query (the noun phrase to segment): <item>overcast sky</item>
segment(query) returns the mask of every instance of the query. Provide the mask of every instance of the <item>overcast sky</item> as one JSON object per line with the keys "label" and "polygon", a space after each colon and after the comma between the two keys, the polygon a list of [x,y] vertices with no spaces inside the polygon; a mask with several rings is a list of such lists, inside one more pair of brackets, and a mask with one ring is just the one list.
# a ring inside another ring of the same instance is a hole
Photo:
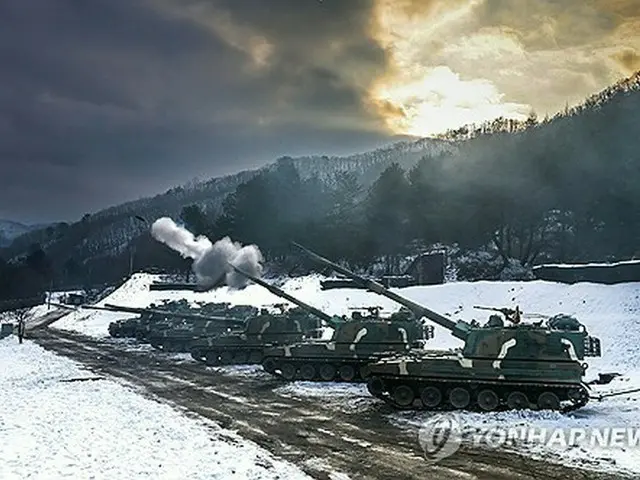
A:
{"label": "overcast sky", "polygon": [[0,218],[29,222],[72,220],[110,205],[159,192],[196,177],[207,178],[261,165],[285,154],[357,152],[381,145],[403,135],[424,135],[501,115],[523,117],[533,109],[541,116],[554,113],[640,68],[640,0],[58,0],[0,1]]}

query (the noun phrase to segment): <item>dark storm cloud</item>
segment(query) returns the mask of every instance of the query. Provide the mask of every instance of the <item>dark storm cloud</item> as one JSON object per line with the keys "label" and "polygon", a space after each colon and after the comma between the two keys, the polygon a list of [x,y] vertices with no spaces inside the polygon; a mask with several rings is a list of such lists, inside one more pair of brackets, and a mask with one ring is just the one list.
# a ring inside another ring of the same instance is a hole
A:
{"label": "dark storm cloud", "polygon": [[364,102],[369,83],[385,69],[385,54],[369,36],[370,2],[329,0],[254,1],[100,0],[34,0],[0,3],[0,216],[34,221],[77,218],[84,213],[131,198],[150,194],[197,176],[229,173],[286,154],[362,149],[387,137],[380,122]]}

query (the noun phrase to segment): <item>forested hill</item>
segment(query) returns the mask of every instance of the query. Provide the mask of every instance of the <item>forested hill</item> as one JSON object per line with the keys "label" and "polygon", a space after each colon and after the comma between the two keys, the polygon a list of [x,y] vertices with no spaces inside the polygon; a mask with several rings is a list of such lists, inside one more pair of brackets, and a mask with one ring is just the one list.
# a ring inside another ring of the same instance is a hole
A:
{"label": "forested hill", "polygon": [[466,227],[451,236],[456,240],[484,238],[503,255],[516,258],[526,264],[544,261],[595,261],[625,259],[640,255],[640,115],[640,71],[634,75],[590,97],[582,104],[521,132],[513,133],[501,132],[479,136],[463,143],[457,154],[441,169],[438,187],[444,196],[460,202],[448,215],[470,220]]}
{"label": "forested hill", "polygon": [[42,228],[37,226],[26,225],[16,222],[8,220],[4,220],[0,219],[0,247],[9,246],[13,240],[27,232],[35,229]]}
{"label": "forested hill", "polygon": [[536,125],[544,125],[558,119],[578,115],[584,112],[595,110],[611,101],[626,96],[624,95],[640,90],[640,71],[629,77],[621,80],[599,92],[589,97],[581,103],[572,107],[566,106],[564,110],[551,117],[546,117],[540,120],[534,110],[526,120],[518,120],[501,117],[478,124],[468,124],[455,129],[449,130],[437,136],[437,138],[449,140],[466,140],[483,135],[506,132],[511,133],[521,132]]}
{"label": "forested hill", "polygon": [[[120,277],[128,272],[131,240],[138,248],[135,267],[155,264],[173,268],[184,267],[177,256],[149,238],[147,224],[136,216],[152,221],[161,215],[178,216],[197,233],[206,233],[214,239],[227,235],[244,243],[257,243],[268,258],[281,261],[291,238],[297,238],[340,260],[361,265],[384,257],[390,265],[413,245],[453,244],[498,260],[499,270],[514,260],[524,267],[543,261],[567,261],[623,259],[639,254],[640,214],[640,72],[585,100],[583,104],[541,122],[531,117],[523,128],[486,128],[463,139],[423,139],[416,142],[403,142],[365,154],[343,157],[282,158],[265,168],[177,188],[156,197],[131,202],[93,214],[72,225],[61,224],[20,237],[3,253],[4,259],[37,252],[42,248],[52,262],[51,273],[59,279]],[[496,274],[494,267],[486,272],[487,279]]]}
{"label": "forested hill", "polygon": [[284,161],[291,161],[303,178],[317,177],[328,181],[338,172],[353,172],[364,185],[370,185],[384,169],[394,162],[398,162],[406,168],[413,166],[420,158],[454,151],[455,146],[453,142],[431,139],[421,139],[417,141],[400,142],[370,152],[343,157],[322,155],[290,159],[286,157],[257,170],[247,171],[202,182],[194,182],[171,189],[154,197],[127,202],[92,214],[88,213],[79,221],[73,224],[61,223],[52,225],[45,229],[30,232],[16,239],[11,246],[0,251],[0,257],[11,259],[27,254],[37,246],[42,248],[53,258],[71,258],[80,263],[93,259],[117,256],[126,251],[131,240],[145,233],[149,226],[135,217],[139,216],[150,221],[165,215],[177,218],[186,206],[197,205],[209,216],[214,217],[220,213],[223,200],[239,186],[261,172],[271,171]]}
{"label": "forested hill", "polygon": [[[284,157],[279,161],[290,160],[298,171],[302,179],[306,179],[316,176],[326,182],[331,182],[336,173],[343,172],[351,172],[355,174],[362,185],[368,187],[376,180],[383,171],[393,163],[397,163],[405,170],[409,170],[423,157],[433,157],[457,152],[457,143],[439,139],[424,138],[411,142],[399,142],[387,147],[364,153],[341,157],[320,155],[294,158]],[[272,169],[277,166],[277,162],[267,167]]]}

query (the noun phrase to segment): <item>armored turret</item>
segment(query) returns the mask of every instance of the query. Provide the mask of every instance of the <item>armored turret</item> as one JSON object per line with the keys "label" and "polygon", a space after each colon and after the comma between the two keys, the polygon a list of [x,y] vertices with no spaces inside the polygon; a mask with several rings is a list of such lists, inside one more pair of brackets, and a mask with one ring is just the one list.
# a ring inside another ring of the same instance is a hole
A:
{"label": "armored turret", "polygon": [[485,411],[506,407],[511,408],[568,409],[577,408],[587,403],[589,396],[582,379],[587,367],[583,361],[585,357],[601,356],[600,339],[589,336],[585,326],[572,316],[561,314],[552,317],[545,323],[522,323],[520,309],[491,308],[506,316],[507,324],[499,316],[493,315],[485,325],[452,320],[322,257],[300,245],[294,244],[312,259],[345,275],[369,290],[398,302],[418,316],[426,318],[448,330],[457,338],[465,341],[462,348],[452,352],[413,352],[399,357],[383,359],[370,366],[371,378],[368,385],[371,393],[399,407],[410,408],[418,397],[423,408],[441,408],[445,406],[462,409],[476,407]]}

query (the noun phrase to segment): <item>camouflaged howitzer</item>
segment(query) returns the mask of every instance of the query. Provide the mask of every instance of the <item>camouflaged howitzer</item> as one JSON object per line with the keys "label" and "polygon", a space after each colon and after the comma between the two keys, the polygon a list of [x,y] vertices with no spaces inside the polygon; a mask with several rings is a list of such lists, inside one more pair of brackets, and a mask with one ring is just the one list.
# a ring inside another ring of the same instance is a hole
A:
{"label": "camouflaged howitzer", "polygon": [[294,308],[278,313],[271,313],[263,308],[259,314],[248,319],[244,328],[232,330],[215,336],[209,336],[193,341],[190,345],[191,356],[196,360],[211,366],[226,365],[258,364],[262,362],[264,349],[269,346],[292,343],[317,334],[321,326],[320,320],[303,309],[299,308]]}
{"label": "camouflaged howitzer", "polygon": [[201,330],[205,328],[208,334],[220,333],[230,327],[243,325],[245,320],[231,317],[238,311],[228,308],[228,304],[208,306],[200,310],[208,312],[217,311],[219,315],[192,313],[182,305],[171,305],[167,306],[174,309],[136,308],[107,304],[103,307],[84,305],[86,309],[131,313],[139,315],[140,317],[112,322],[109,326],[110,336],[122,338],[135,338],[140,341],[149,341],[150,337],[164,331],[172,329],[193,330]]}
{"label": "camouflaged howitzer", "polygon": [[312,307],[300,302],[296,302],[299,306],[303,305],[307,308],[295,308],[285,311],[283,306],[281,313],[271,313],[263,308],[260,313],[248,319],[244,329],[236,329],[219,335],[198,339],[190,345],[191,356],[196,360],[211,366],[222,365],[258,364],[262,362],[264,348],[270,346],[293,343],[308,337],[316,336],[320,330],[321,324],[317,314],[323,314],[319,311],[314,312]]}
{"label": "camouflaged howitzer", "polygon": [[549,409],[566,411],[582,407],[589,401],[589,391],[583,380],[587,366],[583,359],[601,355],[600,340],[588,335],[586,328],[576,319],[567,315],[556,315],[546,322],[505,324],[501,316],[493,315],[485,326],[460,321],[456,322],[356,274],[296,244],[315,260],[355,280],[369,290],[398,302],[419,317],[424,317],[445,328],[465,343],[461,349],[450,351],[412,351],[407,354],[390,356],[369,365],[370,377],[368,387],[370,393],[399,408],[450,409],[476,409],[482,411],[505,409]]}
{"label": "camouflaged howitzer", "polygon": [[190,352],[192,344],[205,338],[222,334],[234,328],[245,327],[247,319],[258,314],[259,309],[253,306],[243,305],[232,307],[225,303],[225,310],[218,310],[222,315],[203,315],[203,320],[191,318],[179,319],[169,319],[156,323],[152,323],[138,331],[138,338],[151,344],[154,348],[168,352]]}
{"label": "camouflaged howitzer", "polygon": [[[246,318],[227,316],[207,316],[203,319],[185,318],[165,318],[139,326],[136,332],[137,341],[149,343],[157,349],[175,352],[189,352],[191,343],[205,337],[224,333],[233,328],[239,328],[245,325]],[[256,315],[259,309],[252,307],[251,313]]]}
{"label": "camouflaged howitzer", "polygon": [[165,328],[152,328],[144,336],[144,341],[148,342],[153,348],[167,352],[179,352],[186,353],[191,351],[193,343],[210,337],[222,334],[230,330],[232,326],[238,326],[237,319],[227,318],[231,324],[226,327],[220,325],[220,321],[209,321],[202,323],[189,323],[173,324]]}
{"label": "camouflaged howitzer", "polygon": [[335,330],[329,340],[315,339],[272,347],[265,348],[262,364],[265,371],[289,380],[298,378],[310,381],[357,381],[366,379],[368,375],[367,364],[390,353],[407,351],[413,347],[423,347],[424,343],[433,335],[433,327],[420,324],[408,310],[404,309],[387,318],[380,317],[380,307],[365,307],[368,313],[354,312],[351,318],[331,316],[297,299],[278,288],[234,267],[236,271],[275,294],[292,302],[325,322]]}
{"label": "camouflaged howitzer", "polygon": [[256,315],[259,311],[257,307],[246,305],[239,305],[231,307],[229,303],[220,303],[216,304],[206,304],[196,311],[201,312],[206,312],[205,314],[189,315],[185,316],[181,314],[171,318],[157,318],[143,325],[139,325],[136,332],[136,337],[139,341],[148,342],[156,349],[168,352],[189,352],[192,343],[201,339],[226,332],[233,328],[238,328],[245,325],[246,318]]}
{"label": "camouflaged howitzer", "polygon": [[[139,317],[113,322],[109,325],[110,336],[124,338],[135,338],[141,341],[146,341],[149,334],[154,331],[191,324],[199,325],[203,322],[212,321],[222,329],[225,328],[224,322],[227,317],[225,304],[219,304],[216,309],[208,308],[207,312],[215,311],[218,315],[212,314],[207,315],[191,313],[194,311],[178,302],[171,302],[160,309],[152,307],[144,309],[140,308],[124,307],[108,304],[104,307],[97,307],[85,306],[85,308],[138,314]],[[203,308],[197,311],[205,311]]]}

